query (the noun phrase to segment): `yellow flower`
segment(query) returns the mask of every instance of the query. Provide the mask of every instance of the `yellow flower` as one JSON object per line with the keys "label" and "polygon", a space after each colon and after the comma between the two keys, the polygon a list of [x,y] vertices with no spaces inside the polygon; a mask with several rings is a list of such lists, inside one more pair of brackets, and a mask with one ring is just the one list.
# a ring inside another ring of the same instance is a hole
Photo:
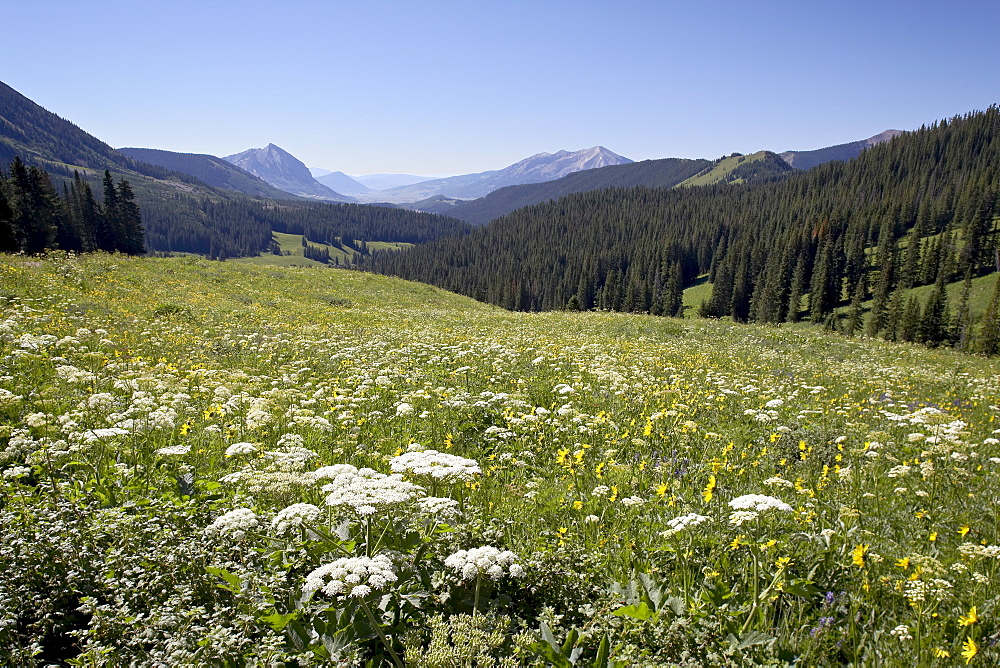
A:
{"label": "yellow flower", "polygon": [[714,475],[710,475],[709,480],[707,484],[702,493],[704,502],[709,503],[713,496],[713,492],[716,486],[716,478]]}
{"label": "yellow flower", "polygon": [[966,664],[970,663],[972,659],[978,652],[978,646],[972,638],[968,637],[963,643],[963,650],[961,656],[966,659]]}
{"label": "yellow flower", "polygon": [[730,544],[730,549],[735,550],[746,543],[744,541],[744,536],[741,535],[732,540]]}
{"label": "yellow flower", "polygon": [[866,544],[858,544],[852,551],[852,561],[854,565],[861,567],[865,567],[865,556],[869,546]]}
{"label": "yellow flower", "polygon": [[778,569],[782,569],[786,568],[790,561],[790,557],[779,557],[775,563],[775,564]]}
{"label": "yellow flower", "polygon": [[933,652],[935,657],[943,658],[947,658],[951,656],[950,652],[944,649],[939,647],[934,647]]}
{"label": "yellow flower", "polygon": [[935,542],[937,538],[937,534],[938,535],[936,531],[934,531],[929,534],[928,539],[931,542]]}
{"label": "yellow flower", "polygon": [[657,496],[661,497],[665,496],[665,495],[669,488],[667,484],[663,483],[656,488],[656,492]]}
{"label": "yellow flower", "polygon": [[967,525],[963,525],[963,526],[959,528],[958,532],[960,536],[964,537],[970,530],[970,527]]}
{"label": "yellow flower", "polygon": [[896,563],[896,566],[904,570],[908,570],[910,561],[909,557],[899,559]]}
{"label": "yellow flower", "polygon": [[979,619],[977,613],[977,606],[972,606],[969,611],[967,615],[960,616],[958,622],[960,626],[969,626],[976,623]]}
{"label": "yellow flower", "polygon": [[617,486],[611,485],[611,493],[607,499],[611,502],[615,502],[618,497],[618,490]]}
{"label": "yellow flower", "polygon": [[581,509],[583,505],[582,501],[576,500],[573,504],[573,508],[577,510]]}

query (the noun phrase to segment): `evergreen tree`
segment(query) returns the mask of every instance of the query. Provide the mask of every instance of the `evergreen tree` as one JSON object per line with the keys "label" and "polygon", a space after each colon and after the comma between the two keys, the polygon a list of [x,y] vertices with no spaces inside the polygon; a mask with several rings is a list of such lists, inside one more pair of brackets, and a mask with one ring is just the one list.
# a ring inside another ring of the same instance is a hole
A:
{"label": "evergreen tree", "polygon": [[988,356],[994,356],[1000,353],[1000,274],[997,280],[994,290],[983,319],[983,323],[978,338],[978,351]]}
{"label": "evergreen tree", "polygon": [[19,250],[17,237],[14,226],[14,212],[8,200],[8,184],[4,173],[0,170],[0,252],[9,253],[17,252]]}
{"label": "evergreen tree", "polygon": [[792,277],[792,286],[790,292],[786,315],[785,319],[789,322],[799,322],[801,315],[801,301],[805,291],[806,277],[805,279],[807,258],[806,254],[800,254],[797,261]]}
{"label": "evergreen tree", "polygon": [[954,320],[953,326],[953,330],[950,337],[957,349],[961,351],[967,351],[971,349],[972,345],[972,321],[969,302],[972,283],[972,278],[971,273],[967,270],[958,307]]}
{"label": "evergreen tree", "polygon": [[906,305],[899,326],[896,340],[912,342],[918,340],[920,334],[922,318],[922,312],[920,304],[916,297],[912,296],[906,300]]}
{"label": "evergreen tree", "polygon": [[917,333],[919,340],[930,346],[938,346],[948,342],[950,338],[950,313],[944,281],[942,277],[936,283],[928,296],[923,308],[923,313]]}
{"label": "evergreen tree", "polygon": [[828,314],[832,312],[839,298],[839,280],[836,274],[834,251],[834,242],[830,235],[826,235],[821,241],[816,264],[814,268],[810,285],[810,315],[812,322],[817,323],[823,322]]}

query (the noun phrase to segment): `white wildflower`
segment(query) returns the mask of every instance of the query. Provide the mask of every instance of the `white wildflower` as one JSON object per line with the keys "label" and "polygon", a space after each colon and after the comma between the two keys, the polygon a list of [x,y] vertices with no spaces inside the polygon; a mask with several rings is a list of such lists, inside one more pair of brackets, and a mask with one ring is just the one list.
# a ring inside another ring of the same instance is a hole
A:
{"label": "white wildflower", "polygon": [[346,471],[333,478],[332,482],[322,487],[323,491],[328,493],[325,503],[330,506],[350,509],[360,516],[368,516],[395,505],[407,503],[423,494],[423,488],[412,483],[403,480],[400,474],[385,475],[368,468],[363,468],[354,472]]}
{"label": "white wildflower", "polygon": [[246,537],[246,532],[256,529],[259,525],[258,517],[252,510],[245,508],[240,508],[228,512],[218,518],[203,531],[208,536],[226,536],[240,541]]}
{"label": "white wildflower", "polygon": [[752,510],[759,513],[771,510],[779,510],[785,512],[792,512],[793,508],[788,504],[774,497],[757,494],[748,494],[733,499],[729,502],[729,506],[735,510]]}
{"label": "white wildflower", "polygon": [[467,550],[460,550],[445,558],[445,566],[457,572],[462,580],[470,580],[478,576],[486,575],[495,580],[499,580],[505,573],[504,568],[512,577],[517,577],[524,573],[523,568],[518,562],[518,556],[509,550],[503,550],[490,546],[484,546]]}
{"label": "white wildflower", "polygon": [[322,511],[317,506],[307,503],[297,503],[280,510],[271,521],[271,528],[276,535],[281,536],[291,531],[301,528],[306,524],[317,524],[322,517]]}
{"label": "white wildflower", "polygon": [[226,457],[231,457],[245,455],[250,455],[257,452],[257,447],[255,444],[247,442],[240,442],[231,445],[226,449],[225,454]]}
{"label": "white wildflower", "polygon": [[392,458],[390,462],[390,469],[395,473],[408,473],[412,476],[425,479],[430,482],[452,484],[470,481],[476,476],[482,473],[480,466],[475,460],[440,452],[436,450],[427,450],[420,452],[407,452]]}
{"label": "white wildflower", "polygon": [[397,580],[392,561],[388,556],[381,554],[373,557],[358,556],[341,558],[315,569],[307,577],[302,591],[307,598],[319,591],[331,596],[339,595],[362,598],[374,591],[383,591],[393,582]]}

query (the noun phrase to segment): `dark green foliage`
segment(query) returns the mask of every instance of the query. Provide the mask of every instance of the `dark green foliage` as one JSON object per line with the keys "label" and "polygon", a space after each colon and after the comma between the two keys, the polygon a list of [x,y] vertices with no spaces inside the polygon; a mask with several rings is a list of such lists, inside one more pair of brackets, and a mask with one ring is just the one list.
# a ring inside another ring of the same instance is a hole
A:
{"label": "dark green foliage", "polygon": [[[400,253],[376,255],[365,268],[431,283],[509,308],[536,310],[561,308],[586,285],[598,308],[662,313],[663,255],[668,248],[681,263],[684,285],[690,285],[698,275],[709,273],[714,292],[701,309],[702,315],[765,322],[799,319],[801,299],[808,294],[809,316],[816,323],[825,322],[835,309],[868,297],[869,285],[876,301],[868,334],[915,340],[923,335],[936,346],[950,341],[949,307],[941,291],[929,305],[930,319],[919,332],[901,319],[924,310],[893,296],[899,287],[954,281],[969,269],[974,277],[992,270],[990,259],[996,256],[995,214],[1000,193],[1000,109],[996,107],[925,127],[864,151],[850,163],[830,162],[772,183],[715,185],[677,189],[617,188],[571,194],[559,200],[521,208],[463,237],[447,238]],[[901,256],[896,247],[903,236],[907,238]],[[852,332],[860,325],[856,308]]]}
{"label": "dark green foliage", "polygon": [[998,276],[998,280],[983,320],[983,324],[979,340],[979,351],[984,354],[990,356],[997,355],[1000,351],[1000,276]]}
{"label": "dark green foliage", "polygon": [[492,220],[520,208],[557,199],[574,193],[585,192],[601,189],[642,186],[649,187],[672,187],[712,165],[710,161],[669,158],[610,166],[576,172],[556,180],[542,183],[511,186],[501,188],[481,198],[450,207],[447,214],[475,225],[483,225]]}
{"label": "dark green foliage", "polygon": [[105,172],[105,206],[99,206],[94,199],[90,186],[76,173],[72,182],[64,187],[64,197],[59,196],[47,173],[35,166],[28,167],[16,156],[11,163],[9,178],[0,171],[0,252],[19,252],[37,254],[50,249],[60,249],[75,252],[87,252],[95,250],[116,251],[134,255],[144,253],[144,237],[141,213],[135,202],[129,183],[123,180],[115,187],[109,172]]}

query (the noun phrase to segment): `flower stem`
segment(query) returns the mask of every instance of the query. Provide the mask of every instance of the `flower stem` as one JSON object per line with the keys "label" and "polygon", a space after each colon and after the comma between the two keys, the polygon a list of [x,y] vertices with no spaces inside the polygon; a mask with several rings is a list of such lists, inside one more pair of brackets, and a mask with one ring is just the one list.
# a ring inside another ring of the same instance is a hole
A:
{"label": "flower stem", "polygon": [[362,600],[360,604],[363,610],[369,619],[387,650],[398,668],[405,668],[404,664],[393,648],[390,641],[384,632],[380,624],[375,617],[365,601]]}

